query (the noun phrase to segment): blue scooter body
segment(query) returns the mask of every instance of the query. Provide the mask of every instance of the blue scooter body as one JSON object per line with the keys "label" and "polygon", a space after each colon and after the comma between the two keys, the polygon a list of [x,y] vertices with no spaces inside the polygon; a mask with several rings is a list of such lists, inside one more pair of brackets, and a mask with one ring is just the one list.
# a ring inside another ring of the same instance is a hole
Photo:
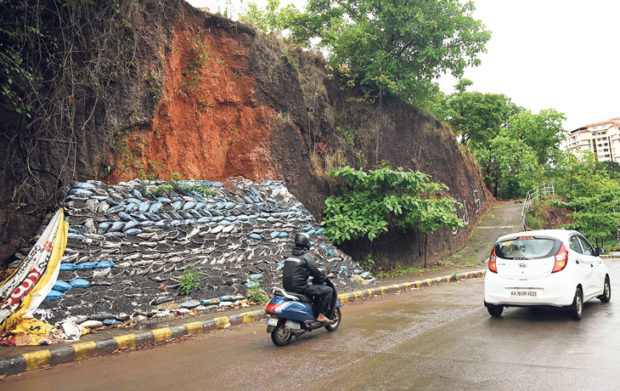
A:
{"label": "blue scooter body", "polygon": [[278,288],[274,288],[274,295],[266,306],[266,316],[267,332],[272,334],[272,339],[275,344],[279,346],[283,346],[289,343],[293,335],[297,337],[306,332],[318,328],[325,327],[329,331],[335,331],[339,326],[341,319],[340,305],[335,288],[331,282],[327,279],[326,284],[334,289],[334,293],[330,307],[330,311],[324,315],[335,321],[331,324],[319,322],[316,319],[312,309],[312,304],[304,302],[283,290]]}

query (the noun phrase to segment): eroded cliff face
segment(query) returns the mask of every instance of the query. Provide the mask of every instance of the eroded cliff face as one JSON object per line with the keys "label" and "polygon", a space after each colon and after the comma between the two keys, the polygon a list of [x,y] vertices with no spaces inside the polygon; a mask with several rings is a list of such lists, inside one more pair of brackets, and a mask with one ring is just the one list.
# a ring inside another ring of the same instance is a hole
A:
{"label": "eroded cliff face", "polygon": [[[473,224],[489,204],[491,198],[481,180],[479,171],[470,154],[457,144],[453,132],[428,115],[393,98],[385,98],[380,102],[367,99],[345,86],[345,82],[331,72],[319,56],[293,48],[269,37],[262,37],[246,26],[196,10],[183,1],[171,0],[164,4],[173,11],[165,22],[138,26],[142,30],[166,31],[156,35],[162,40],[152,47],[149,61],[137,61],[137,67],[158,69],[156,81],[136,81],[136,88],[116,104],[125,106],[133,100],[153,99],[155,103],[151,117],[137,119],[131,116],[117,116],[115,128],[92,127],[100,146],[74,162],[75,169],[62,175],[63,180],[48,186],[47,191],[52,192],[74,180],[102,179],[110,184],[139,177],[154,179],[195,178],[219,180],[239,175],[253,180],[276,179],[284,180],[290,190],[319,221],[323,204],[331,189],[325,173],[330,169],[345,164],[369,169],[382,162],[426,172],[450,187],[450,195],[465,205],[459,215]],[[378,264],[417,264],[422,258],[423,236],[415,232],[394,232],[375,241],[372,248],[373,257]],[[429,237],[429,258],[444,254],[468,238],[468,228],[453,232],[441,231]],[[365,259],[371,251],[370,243],[362,240],[345,244],[344,249],[356,257]],[[113,101],[101,109],[109,116],[119,109]],[[139,3],[138,13],[149,13],[148,1]],[[144,91],[154,92],[145,98]]]}
{"label": "eroded cliff face", "polygon": [[151,123],[130,132],[117,142],[112,174],[104,179],[111,183],[146,175],[157,179],[171,179],[175,177],[221,179],[236,176],[242,176],[253,180],[277,177],[277,172],[272,161],[270,149],[271,123],[276,114],[272,108],[258,103],[254,97],[255,80],[249,71],[248,53],[255,38],[253,31],[201,13],[197,14],[185,7],[174,27],[171,48],[164,56],[166,78],[162,95]]}

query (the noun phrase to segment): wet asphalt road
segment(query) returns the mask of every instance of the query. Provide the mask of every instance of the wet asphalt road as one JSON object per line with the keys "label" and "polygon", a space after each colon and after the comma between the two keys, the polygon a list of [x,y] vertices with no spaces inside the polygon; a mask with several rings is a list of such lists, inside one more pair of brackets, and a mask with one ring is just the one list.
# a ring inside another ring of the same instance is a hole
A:
{"label": "wet asphalt road", "polygon": [[620,390],[620,292],[620,261],[608,261],[612,282],[612,301],[603,305],[597,300],[586,303],[582,321],[574,321],[563,311],[508,308],[501,319],[490,318],[483,306],[483,279],[466,280],[345,305],[343,309],[343,325],[333,334],[321,329],[306,335],[283,349],[273,345],[262,323],[249,324],[198,336],[189,340],[144,350],[101,357],[10,377],[0,383],[0,389],[15,390],[53,389],[62,390],[424,390]]}

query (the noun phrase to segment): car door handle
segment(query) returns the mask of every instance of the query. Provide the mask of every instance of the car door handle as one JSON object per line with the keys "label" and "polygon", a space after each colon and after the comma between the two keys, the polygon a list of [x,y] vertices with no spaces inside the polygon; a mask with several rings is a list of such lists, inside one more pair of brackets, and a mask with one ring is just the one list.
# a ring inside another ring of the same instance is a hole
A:
{"label": "car door handle", "polygon": [[577,259],[576,262],[576,264],[579,264],[580,263]]}

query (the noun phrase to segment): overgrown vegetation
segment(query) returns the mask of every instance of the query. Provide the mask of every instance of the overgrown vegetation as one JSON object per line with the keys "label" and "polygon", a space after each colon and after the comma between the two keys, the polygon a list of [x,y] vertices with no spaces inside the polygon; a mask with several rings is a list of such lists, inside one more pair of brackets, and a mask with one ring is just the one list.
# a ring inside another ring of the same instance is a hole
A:
{"label": "overgrown vegetation", "polygon": [[456,76],[461,76],[466,66],[479,64],[478,54],[484,51],[486,42],[491,38],[481,21],[473,18],[473,2],[462,3],[450,0],[416,0],[404,2],[387,2],[380,0],[310,0],[303,12],[290,5],[282,8],[279,0],[269,0],[265,11],[251,4],[247,13],[241,17],[242,21],[251,23],[267,33],[287,34],[294,42],[308,46],[315,41],[329,53],[329,60],[334,69],[346,69],[352,77],[353,84],[373,93],[379,97],[388,92],[396,95],[407,101],[421,105],[438,90],[435,79],[443,73],[450,72]]}
{"label": "overgrown vegetation", "polygon": [[[162,64],[151,62],[147,70],[138,68],[140,59],[148,61],[148,54],[141,53],[142,47],[148,47],[140,26],[133,26],[134,17],[163,18],[157,22],[164,26],[164,3],[151,2],[148,6],[153,15],[142,16],[141,4],[130,1],[96,2],[92,0],[43,0],[39,1],[2,1],[0,16],[0,134],[2,140],[2,163],[4,170],[4,191],[0,193],[2,205],[13,204],[1,230],[3,243],[7,238],[13,213],[38,215],[59,200],[62,186],[87,175],[91,177],[109,172],[108,163],[99,160],[109,149],[114,132],[124,128],[130,117],[135,121],[151,117],[162,90]],[[93,148],[101,148],[101,155],[89,155]],[[136,96],[129,94],[128,90],[135,91],[136,84],[141,84]]]}
{"label": "overgrown vegetation", "polygon": [[563,136],[562,122],[566,116],[553,109],[547,109],[534,113],[513,103],[509,97],[501,94],[482,93],[474,91],[470,92],[466,90],[473,82],[463,78],[456,87],[457,92],[448,96],[438,95],[433,112],[441,119],[449,123],[461,138],[461,142],[471,151],[478,160],[485,183],[497,198],[508,199],[524,197],[528,190],[539,184],[545,178],[545,173],[556,167],[562,157],[559,146]]}
{"label": "overgrown vegetation", "polygon": [[466,225],[456,214],[458,202],[452,198],[441,196],[448,187],[440,183],[430,181],[430,176],[421,172],[406,171],[401,168],[395,169],[384,167],[366,172],[346,166],[328,172],[329,176],[336,179],[340,185],[336,195],[329,196],[325,201],[324,218],[321,224],[325,227],[325,233],[330,240],[336,244],[355,239],[364,238],[372,243],[376,238],[392,229],[410,230],[416,228],[425,234],[425,259],[424,266],[426,266],[426,245],[429,234],[444,226],[450,229]]}
{"label": "overgrown vegetation", "polygon": [[617,230],[620,226],[620,183],[616,176],[615,165],[596,163],[593,154],[585,152],[584,157],[580,162],[574,155],[567,155],[563,165],[556,168],[554,178],[557,191],[564,199],[548,201],[552,206],[567,208],[573,212],[568,215],[575,221],[565,226],[566,228],[575,229],[581,232],[598,246],[603,246],[604,243],[612,243],[616,241]]}

